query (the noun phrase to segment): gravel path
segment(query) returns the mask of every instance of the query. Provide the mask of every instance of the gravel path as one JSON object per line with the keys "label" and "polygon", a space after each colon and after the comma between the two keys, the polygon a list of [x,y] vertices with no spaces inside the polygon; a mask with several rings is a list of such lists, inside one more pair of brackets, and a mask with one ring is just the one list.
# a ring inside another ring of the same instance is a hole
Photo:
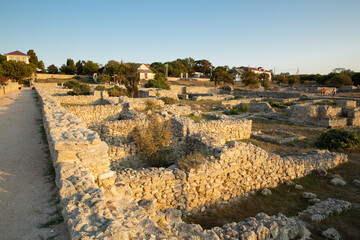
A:
{"label": "gravel path", "polygon": [[[54,183],[48,181],[50,175],[46,173],[49,166],[49,160],[46,143],[44,143],[40,129],[41,119],[41,114],[39,108],[36,104],[35,92],[29,88],[24,88],[23,90],[11,92],[5,96],[0,98],[0,239],[57,239],[61,240],[70,238],[64,222],[52,226],[51,221],[59,218],[59,214],[52,215],[56,210],[56,195],[57,189],[54,189]],[[41,224],[45,224],[46,226],[40,227]]]}

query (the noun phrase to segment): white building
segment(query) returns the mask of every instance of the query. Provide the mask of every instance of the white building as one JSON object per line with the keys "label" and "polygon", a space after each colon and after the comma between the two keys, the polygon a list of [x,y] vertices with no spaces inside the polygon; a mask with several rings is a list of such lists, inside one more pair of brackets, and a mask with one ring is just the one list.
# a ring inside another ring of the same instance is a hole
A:
{"label": "white building", "polygon": [[244,67],[235,69],[234,70],[233,74],[235,79],[234,81],[242,81],[241,78],[244,73],[248,70],[250,70],[259,75],[263,73],[267,74],[269,75],[269,79],[271,82],[272,72],[271,70],[263,70],[265,69],[261,67],[255,68],[247,67]]}
{"label": "white building", "polygon": [[154,79],[155,76],[155,72],[154,74],[153,72],[149,67],[151,66],[148,64],[142,64],[137,67],[137,71],[139,75],[140,80],[147,80]]}
{"label": "white building", "polygon": [[23,62],[27,64],[29,64],[29,62],[30,56],[19,51],[16,51],[6,54],[6,57],[7,61],[10,61]]}

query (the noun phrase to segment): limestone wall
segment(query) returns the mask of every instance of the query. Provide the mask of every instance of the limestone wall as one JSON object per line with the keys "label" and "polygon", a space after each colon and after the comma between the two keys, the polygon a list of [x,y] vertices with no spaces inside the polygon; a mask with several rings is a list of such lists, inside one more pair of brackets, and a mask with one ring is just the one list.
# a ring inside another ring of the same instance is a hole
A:
{"label": "limestone wall", "polygon": [[186,209],[189,210],[203,206],[207,206],[219,202],[226,202],[231,199],[234,199],[252,190],[257,190],[267,187],[275,187],[279,184],[290,179],[302,177],[308,174],[315,169],[326,169],[335,167],[339,164],[347,161],[347,155],[325,151],[314,151],[304,155],[281,158],[279,155],[271,154],[253,145],[240,142],[232,142],[231,144],[218,148],[216,158],[212,157],[208,157],[205,164],[198,169],[185,172],[179,169],[159,169],[125,170],[117,173],[117,184],[124,184],[130,187],[134,198],[152,199],[156,201],[157,207],[161,209],[172,208]]}
{"label": "limestone wall", "polygon": [[52,96],[56,99],[55,100],[64,105],[82,105],[97,104],[101,104],[101,98],[91,95],[82,95],[78,96]]}
{"label": "limestone wall", "polygon": [[[56,74],[49,74],[41,73],[37,73],[36,75],[37,79],[47,79],[51,78],[60,79],[70,79],[74,78],[75,75]],[[81,78],[87,78],[91,76],[85,75],[80,75]]]}
{"label": "limestone wall", "polygon": [[177,100],[178,99],[177,92],[173,90],[167,90],[152,88],[147,88],[143,89],[142,89],[138,92],[138,96],[141,98],[152,97],[167,97],[172,98]]}
{"label": "limestone wall", "polygon": [[258,97],[277,98],[301,98],[302,94],[301,93],[285,92],[276,92],[272,91],[266,92],[252,92],[234,91],[233,94],[242,96],[253,97]]}
{"label": "limestone wall", "polygon": [[123,107],[120,103],[119,105],[96,105],[74,106],[64,106],[65,109],[76,116],[80,118],[83,122],[90,123],[94,123],[104,121],[114,121],[119,119],[120,114],[123,109]]}

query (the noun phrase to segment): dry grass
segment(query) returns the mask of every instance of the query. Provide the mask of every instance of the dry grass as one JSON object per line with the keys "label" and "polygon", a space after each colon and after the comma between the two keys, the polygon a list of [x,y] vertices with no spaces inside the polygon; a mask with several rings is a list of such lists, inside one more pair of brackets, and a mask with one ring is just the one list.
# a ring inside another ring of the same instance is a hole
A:
{"label": "dry grass", "polygon": [[[330,217],[320,223],[311,223],[308,227],[312,233],[312,239],[323,239],[320,233],[330,227],[334,227],[341,235],[343,239],[360,239],[360,189],[354,186],[351,182],[355,179],[360,179],[360,152],[357,150],[349,150],[345,152],[349,157],[349,162],[329,171],[327,176],[323,177],[313,174],[304,177],[299,179],[293,180],[294,183],[302,185],[305,189],[300,191],[291,186],[284,184],[272,189],[272,195],[264,196],[258,193],[245,199],[239,201],[225,206],[212,206],[202,213],[196,214],[186,219],[187,222],[198,223],[207,229],[216,226],[221,226],[225,223],[243,221],[248,217],[253,216],[260,212],[264,212],[270,215],[276,214],[280,212],[288,216],[294,216],[300,211],[311,205],[305,200],[301,196],[304,191],[316,193],[321,200],[329,198],[335,198],[349,201],[354,205],[351,210]],[[265,130],[274,129],[283,130],[308,137],[305,141],[294,142],[293,144],[279,145],[270,143],[266,143],[254,140],[249,140],[268,151],[284,155],[291,153],[302,152],[314,149],[313,145],[317,137],[326,129],[316,128],[311,128],[278,122],[276,121],[260,120],[256,119],[253,123],[253,130]],[[333,174],[339,174],[348,183],[344,186],[334,186],[329,183]]]}

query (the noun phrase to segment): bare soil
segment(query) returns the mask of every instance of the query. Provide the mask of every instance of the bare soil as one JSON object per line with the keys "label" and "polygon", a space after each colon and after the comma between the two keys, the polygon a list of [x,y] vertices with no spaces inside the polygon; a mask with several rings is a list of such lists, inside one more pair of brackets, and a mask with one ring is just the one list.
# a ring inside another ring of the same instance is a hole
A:
{"label": "bare soil", "polygon": [[54,179],[54,173],[48,151],[47,143],[43,138],[41,128],[41,114],[39,108],[36,103],[36,97],[34,91],[28,87],[22,90],[11,92],[0,99],[0,234],[0,239],[70,239],[67,229],[60,214],[58,192],[53,181]]}

